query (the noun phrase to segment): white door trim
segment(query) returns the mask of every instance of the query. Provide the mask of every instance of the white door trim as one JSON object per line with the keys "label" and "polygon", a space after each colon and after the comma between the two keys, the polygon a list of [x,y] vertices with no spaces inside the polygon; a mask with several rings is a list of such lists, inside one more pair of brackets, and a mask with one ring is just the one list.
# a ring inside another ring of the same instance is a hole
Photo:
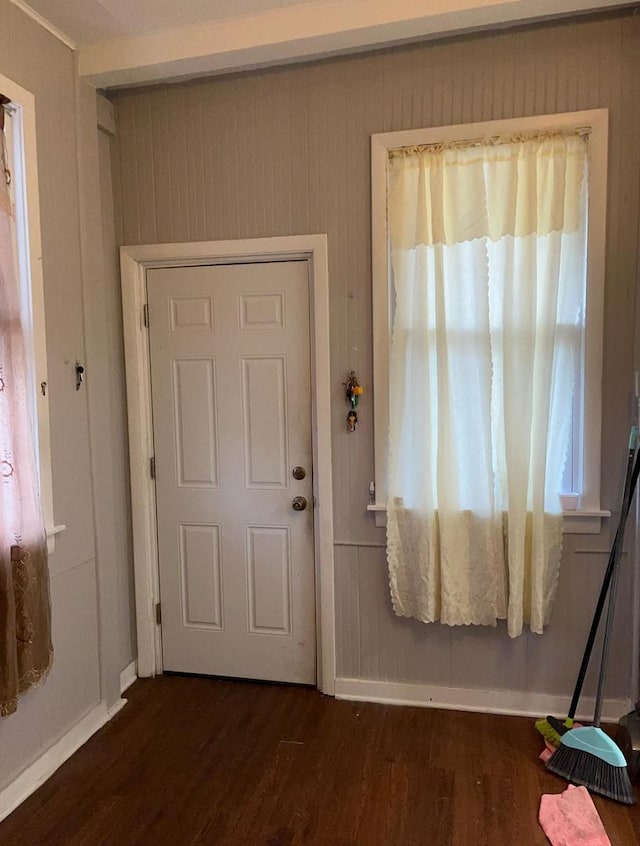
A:
{"label": "white door trim", "polygon": [[147,330],[144,325],[143,308],[146,302],[146,268],[256,261],[308,259],[310,271],[312,400],[312,425],[315,505],[314,520],[316,574],[316,622],[318,661],[317,685],[325,693],[333,695],[335,688],[335,638],[332,477],[331,448],[328,255],[326,235],[303,235],[241,240],[126,246],[120,248],[127,402],[128,415],[135,593],[138,650],[137,663],[139,676],[151,676],[162,671],[160,628],[156,623],[154,610],[159,594],[155,488],[150,476],[150,459],[153,454],[150,366]]}

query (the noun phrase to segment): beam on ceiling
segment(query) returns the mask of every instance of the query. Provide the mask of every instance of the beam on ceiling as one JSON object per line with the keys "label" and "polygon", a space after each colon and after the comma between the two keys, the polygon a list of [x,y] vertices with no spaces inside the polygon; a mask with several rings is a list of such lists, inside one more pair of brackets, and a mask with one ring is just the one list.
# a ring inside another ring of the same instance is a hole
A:
{"label": "beam on ceiling", "polygon": [[428,5],[422,0],[329,0],[317,3],[281,7],[260,13],[193,25],[86,46],[79,52],[79,72],[87,81],[100,88],[134,85],[285,63],[438,36],[585,12],[597,9],[628,6],[630,0],[602,0],[594,3],[587,0],[433,0]]}

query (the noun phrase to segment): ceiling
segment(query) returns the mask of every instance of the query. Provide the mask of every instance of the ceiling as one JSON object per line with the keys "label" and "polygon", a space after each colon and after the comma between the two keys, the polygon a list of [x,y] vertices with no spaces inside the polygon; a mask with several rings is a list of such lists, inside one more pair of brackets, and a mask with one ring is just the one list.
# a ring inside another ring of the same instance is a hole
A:
{"label": "ceiling", "polygon": [[79,73],[100,89],[285,63],[386,45],[544,19],[616,7],[640,5],[629,0],[437,0],[249,0],[11,0],[79,52]]}
{"label": "ceiling", "polygon": [[[127,36],[147,34],[208,21],[239,17],[300,4],[300,0],[27,0],[26,4],[64,33],[76,44],[80,46]],[[321,0],[306,0],[306,2],[321,2]]]}

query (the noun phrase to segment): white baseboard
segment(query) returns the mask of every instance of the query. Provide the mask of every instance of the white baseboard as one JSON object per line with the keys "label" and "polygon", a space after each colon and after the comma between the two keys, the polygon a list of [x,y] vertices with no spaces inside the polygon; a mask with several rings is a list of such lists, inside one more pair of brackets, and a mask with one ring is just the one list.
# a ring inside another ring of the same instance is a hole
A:
{"label": "white baseboard", "polygon": [[137,679],[137,662],[134,660],[126,667],[122,671],[120,675],[120,689],[122,695]]}
{"label": "white baseboard", "polygon": [[117,713],[123,709],[126,704],[127,704],[128,700],[124,698],[120,698],[108,709],[106,722],[111,720]]}
{"label": "white baseboard", "polygon": [[[570,697],[524,691],[470,689],[418,684],[343,678],[335,678],[335,697],[340,699],[398,705],[407,705],[455,710],[536,717],[552,714],[559,716],[566,714],[569,704]],[[603,721],[616,721],[633,707],[630,699],[605,700],[602,717]],[[594,698],[585,696],[580,704],[581,710],[577,716],[578,720],[589,720],[593,718]]]}
{"label": "white baseboard", "polygon": [[0,792],[0,822],[5,818],[36,790],[99,729],[125,706],[127,699],[120,699],[109,708],[102,701],[97,705],[71,729],[12,782]]}

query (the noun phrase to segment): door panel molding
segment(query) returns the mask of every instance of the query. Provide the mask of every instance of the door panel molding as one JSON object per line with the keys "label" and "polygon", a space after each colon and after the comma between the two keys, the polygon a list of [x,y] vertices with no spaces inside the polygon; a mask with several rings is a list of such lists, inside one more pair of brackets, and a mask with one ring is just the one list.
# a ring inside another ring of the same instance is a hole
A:
{"label": "door panel molding", "polygon": [[[289,464],[287,436],[288,425],[287,420],[286,359],[283,355],[269,356],[248,355],[241,357],[242,408],[243,412],[244,463],[245,485],[247,489],[265,490],[274,489],[287,490]],[[259,466],[265,459],[265,455],[256,455],[256,435],[260,441],[270,441],[271,450],[266,449],[269,467]]]}
{"label": "door panel molding", "polygon": [[[186,628],[208,629],[218,631],[224,631],[224,619],[222,597],[222,580],[221,525],[217,523],[206,524],[190,523],[179,523],[179,558],[182,624]],[[203,579],[202,569],[197,567],[190,568],[192,553],[194,558],[204,558],[214,566],[205,574],[208,578]],[[207,607],[207,601],[212,599],[214,604]],[[189,573],[193,571],[193,579]]]}
{"label": "door panel molding", "polygon": [[[175,449],[177,460],[177,483],[179,487],[218,488],[219,449],[218,440],[216,362],[214,357],[177,358],[172,362],[173,400],[173,409],[175,432]],[[208,415],[203,418],[198,415],[197,399],[206,396]],[[202,461],[200,456],[207,456],[207,461]],[[189,374],[192,380],[186,379]]]}
{"label": "door panel molding", "polygon": [[[134,568],[138,652],[138,676],[150,676],[163,672],[160,627],[156,622],[155,606],[159,599],[159,588],[155,488],[149,472],[149,460],[153,453],[153,438],[148,330],[144,325],[143,308],[146,303],[146,272],[148,268],[171,267],[302,259],[308,261],[311,315],[312,431],[314,467],[314,535],[316,570],[316,609],[318,688],[332,696],[335,691],[335,628],[331,438],[331,394],[329,360],[329,300],[327,236],[320,234],[242,240],[122,246],[120,252],[131,485]],[[249,320],[277,319],[277,308],[272,315],[249,311]]]}

